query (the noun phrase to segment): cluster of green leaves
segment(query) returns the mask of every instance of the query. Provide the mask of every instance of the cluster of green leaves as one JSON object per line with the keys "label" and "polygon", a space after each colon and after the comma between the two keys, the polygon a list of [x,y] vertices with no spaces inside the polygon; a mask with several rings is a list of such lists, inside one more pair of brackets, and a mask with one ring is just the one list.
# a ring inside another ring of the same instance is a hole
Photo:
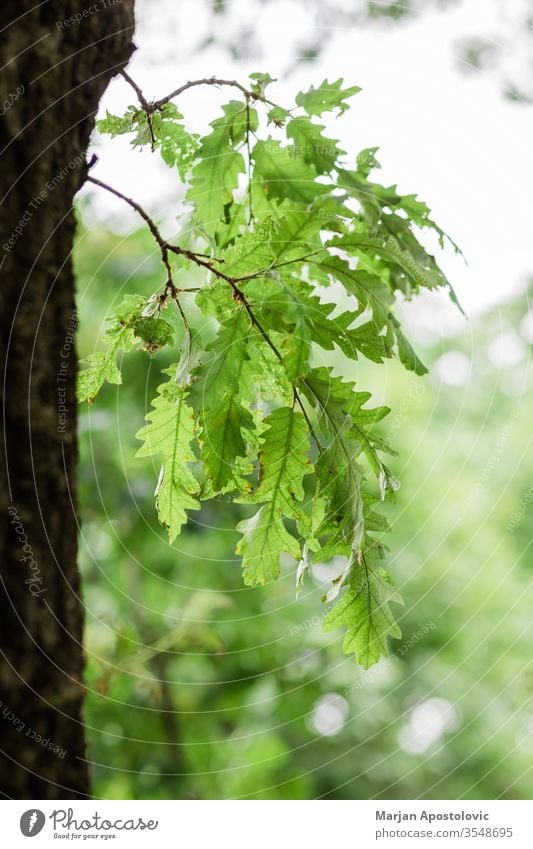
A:
{"label": "cluster of green leaves", "polygon": [[383,458],[394,451],[375,430],[389,408],[367,406],[370,396],[327,366],[327,353],[340,349],[352,365],[362,356],[378,364],[393,356],[421,376],[426,370],[400,329],[393,307],[398,296],[408,298],[422,290],[450,285],[416,234],[423,227],[434,231],[441,242],[444,236],[421,201],[370,181],[370,171],[377,166],[374,149],[362,151],[351,169],[337,141],[324,135],[325,126],[314,119],[330,111],[342,113],[358,88],[343,88],[341,79],[298,94],[295,109],[286,109],[266,99],[267,75],[253,75],[250,92],[227,103],[203,139],[187,132],[176,109],[169,104],[151,115],[132,108],[121,118],[108,115],[99,128],[111,134],[133,133],[133,145],[156,145],[186,183],[194,245],[174,252],[176,271],[196,265],[203,270],[203,285],[191,295],[173,285],[149,301],[129,296],[113,317],[107,353],[94,354],[80,375],[79,399],[91,401],[104,381],[121,382],[116,352],[130,350],[139,340],[151,354],[173,341],[172,326],[161,314],[175,300],[180,307],[175,316],[185,324],[180,353],[161,386],[141,432],[140,456],[154,455],[162,463],[156,494],[158,514],[172,541],[203,499],[225,496],[238,503],[255,506],[255,512],[238,524],[244,581],[249,586],[276,580],[284,554],[294,559],[298,589],[311,563],[343,555],[346,565],[324,598],[327,604],[344,593],[325,618],[326,629],[347,626],[344,647],[366,668],[387,653],[387,638],[401,636],[389,603],[402,601],[382,565],[385,549],[380,539],[388,525],[377,509],[380,500],[393,497],[398,485]]}
{"label": "cluster of green leaves", "polygon": [[79,374],[77,388],[77,397],[80,402],[87,401],[91,404],[104,383],[120,384],[122,380],[121,372],[117,364],[117,356],[122,352],[128,352],[139,347],[153,354],[166,345],[172,345],[174,337],[174,326],[153,311],[157,308],[157,299],[147,300],[140,295],[128,294],[123,299],[113,316],[111,323],[104,336],[104,340],[107,344],[107,350],[103,352],[96,352],[88,356],[85,360],[86,367]]}
{"label": "cluster of green leaves", "polygon": [[194,159],[198,146],[197,135],[187,131],[182,120],[183,116],[174,104],[169,102],[149,116],[143,109],[130,106],[124,116],[115,116],[107,112],[106,118],[97,121],[97,127],[101,133],[114,136],[121,135],[133,135],[131,142],[132,147],[143,147],[148,144],[158,149],[164,162],[170,167],[176,166],[183,180],[187,173]]}

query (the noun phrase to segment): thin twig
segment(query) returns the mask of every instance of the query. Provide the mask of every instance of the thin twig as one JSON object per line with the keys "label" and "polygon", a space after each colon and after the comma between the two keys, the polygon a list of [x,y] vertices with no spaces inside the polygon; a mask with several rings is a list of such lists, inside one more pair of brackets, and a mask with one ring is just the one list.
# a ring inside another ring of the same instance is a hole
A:
{"label": "thin twig", "polygon": [[322,246],[318,249],[316,249],[302,256],[298,257],[278,263],[277,264],[275,259],[270,268],[272,270],[291,264],[298,262],[302,262],[308,258],[324,252],[324,247]]}
{"label": "thin twig", "polygon": [[161,251],[163,262],[171,279],[172,275],[167,253],[171,252],[184,257],[199,266],[211,271],[217,276],[232,284],[236,284],[241,279],[249,279],[249,275],[242,278],[234,278],[213,267],[213,262],[223,262],[214,258],[206,258],[206,254],[198,253],[168,242],[163,237],[159,229],[149,214],[133,199],[105,182],[89,175],[86,180],[99,186],[125,202],[136,211],[148,226]]}
{"label": "thin twig", "polygon": [[149,107],[154,111],[159,110],[166,104],[186,91],[194,87],[206,85],[211,86],[217,86],[234,87],[241,91],[244,96],[256,100],[262,100],[269,103],[259,94],[247,89],[236,80],[232,80],[210,77],[186,82],[166,96],[155,101]]}
{"label": "thin twig", "polygon": [[120,73],[126,81],[134,90],[138,99],[142,109],[145,113],[149,129],[151,142],[151,150],[154,152],[156,144],[152,121],[152,114],[153,110],[150,103],[147,101],[141,89],[128,73],[123,69],[121,69]]}
{"label": "thin twig", "polygon": [[162,261],[167,273],[167,277],[164,290],[159,299],[161,307],[169,296],[175,301],[185,326],[190,333],[188,321],[179,301],[178,294],[178,289],[173,280],[172,270],[168,255],[169,251],[169,247],[152,218],[148,214],[136,201],[121,192],[108,184],[96,178],[89,175],[86,180],[99,186],[122,200],[135,210],[146,223],[159,247]]}
{"label": "thin twig", "polygon": [[189,81],[183,84],[165,96],[156,100],[149,102],[144,95],[141,89],[126,71],[121,71],[123,77],[134,90],[143,109],[147,114],[151,114],[162,109],[166,104],[186,91],[192,88],[205,85],[210,86],[219,86],[232,87],[237,89],[249,100],[259,101],[272,106],[278,105],[258,92],[253,91],[247,88],[235,80],[219,78],[213,76]]}
{"label": "thin twig", "polygon": [[97,185],[124,201],[136,211],[148,226],[152,234],[162,251],[166,243],[152,218],[148,214],[138,203],[117,189],[102,181],[94,177],[89,175],[87,181]]}
{"label": "thin twig", "polygon": [[146,99],[141,89],[137,84],[127,72],[126,70],[122,69],[120,73],[129,85],[132,87],[136,94],[140,104],[144,110],[150,110],[150,105]]}

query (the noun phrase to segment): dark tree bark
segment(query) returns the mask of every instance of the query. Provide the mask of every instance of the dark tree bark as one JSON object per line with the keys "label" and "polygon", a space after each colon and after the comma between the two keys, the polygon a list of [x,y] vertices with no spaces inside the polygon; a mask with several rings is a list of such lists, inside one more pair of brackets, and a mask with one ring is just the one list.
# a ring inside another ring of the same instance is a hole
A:
{"label": "dark tree bark", "polygon": [[0,90],[1,208],[0,255],[1,355],[3,365],[2,480],[0,518],[0,790],[7,798],[75,798],[90,795],[82,718],[83,694],[82,605],[77,567],[75,354],[73,338],[76,321],[71,255],[75,226],[71,202],[86,176],[85,153],[99,100],[111,77],[126,64],[132,50],[133,0],[98,0],[85,4],[68,0],[43,2],[3,0],[0,9]]}

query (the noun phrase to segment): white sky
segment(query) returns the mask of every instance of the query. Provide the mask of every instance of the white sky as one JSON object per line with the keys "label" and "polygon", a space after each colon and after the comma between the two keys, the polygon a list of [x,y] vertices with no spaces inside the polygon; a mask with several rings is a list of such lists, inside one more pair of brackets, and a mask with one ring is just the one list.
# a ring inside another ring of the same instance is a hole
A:
{"label": "white sky", "polygon": [[[352,156],[366,146],[379,146],[382,169],[375,177],[388,184],[396,182],[403,193],[415,192],[429,204],[438,223],[454,238],[466,255],[468,266],[450,253],[441,260],[468,314],[476,313],[520,290],[533,270],[532,233],[533,211],[533,109],[503,100],[500,80],[492,73],[460,73],[454,48],[465,36],[502,33],[501,50],[509,50],[503,39],[509,28],[509,15],[519,12],[524,0],[507,0],[505,20],[498,2],[469,0],[445,12],[428,11],[414,22],[386,27],[343,28],[336,31],[317,61],[303,65],[287,77],[296,46],[313,33],[314,21],[306,5],[288,0],[275,0],[260,11],[245,0],[234,0],[235,11],[228,25],[236,32],[252,23],[262,49],[261,59],[237,63],[221,48],[210,48],[193,55],[194,45],[206,30],[206,7],[198,0],[139,0],[136,42],[139,48],[129,69],[148,97],[160,97],[187,79],[215,75],[245,80],[249,72],[262,70],[280,78],[271,95],[277,102],[290,102],[299,89],[342,76],[348,84],[359,84],[364,91],[352,100],[351,111],[328,127]],[[181,193],[178,180],[160,161],[158,156],[130,151],[127,141],[98,140],[99,161],[93,173],[141,201],[156,215],[178,209]],[[228,93],[197,89],[180,98],[180,106],[192,128],[203,131]],[[95,210],[121,229],[134,223],[127,209],[102,193],[95,200]],[[136,99],[122,80],[115,80],[108,91],[101,106],[117,113]],[[457,325],[444,297],[437,321]],[[509,68],[519,60],[509,55]]]}

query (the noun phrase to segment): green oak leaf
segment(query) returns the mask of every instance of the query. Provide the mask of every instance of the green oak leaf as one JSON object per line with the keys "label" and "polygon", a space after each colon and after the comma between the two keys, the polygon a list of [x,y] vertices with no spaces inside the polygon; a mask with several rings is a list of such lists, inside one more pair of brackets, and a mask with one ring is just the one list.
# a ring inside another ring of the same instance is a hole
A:
{"label": "green oak leaf", "polygon": [[303,414],[286,407],[280,407],[263,420],[265,428],[260,455],[260,480],[259,485],[251,497],[257,503],[270,501],[290,515],[294,512],[294,499],[300,501],[304,498],[303,483],[303,476],[311,471],[311,465],[308,459],[309,445],[309,432]]}
{"label": "green oak leaf", "polygon": [[237,187],[239,174],[245,170],[243,155],[235,149],[236,142],[242,141],[246,133],[246,109],[240,101],[232,101],[223,107],[224,117],[211,122],[212,132],[201,139],[198,151],[198,160],[192,170],[191,186],[187,194],[187,200],[194,204],[196,220],[209,235],[213,236],[222,226],[225,208],[233,199],[233,194]]}
{"label": "green oak leaf", "polygon": [[136,343],[136,337],[134,327],[147,303],[146,297],[130,294],[125,296],[117,308],[112,319],[112,326],[105,332],[104,339],[108,346],[106,352],[96,352],[87,356],[85,360],[87,367],[78,373],[76,393],[78,402],[92,402],[105,382],[118,385],[122,383],[122,377],[120,369],[117,364],[117,355],[121,352],[127,352],[133,349]]}
{"label": "green oak leaf", "polygon": [[229,392],[217,405],[203,410],[200,416],[200,421],[202,430],[200,439],[201,445],[201,455],[210,484],[209,495],[232,490],[243,487],[237,460],[247,456],[251,433],[255,427],[254,420],[249,410],[241,404],[237,395]]}
{"label": "green oak leaf", "polygon": [[326,78],[317,89],[313,86],[306,92],[300,92],[296,98],[296,104],[304,108],[308,115],[315,116],[320,116],[325,112],[337,109],[340,115],[349,108],[345,101],[362,90],[357,85],[346,89],[342,89],[343,79],[339,78],[336,82],[329,83]]}
{"label": "green oak leaf", "polygon": [[173,343],[174,329],[173,325],[158,316],[141,317],[136,320],[133,326],[135,336],[142,341],[142,347],[153,355],[162,348]]}
{"label": "green oak leaf", "polygon": [[287,551],[293,558],[298,559],[301,553],[299,543],[285,528],[280,510],[275,508],[272,502],[262,506],[251,518],[242,521],[236,526],[243,536],[237,547],[237,553],[242,556],[243,579],[245,584],[250,586],[263,585],[279,577],[280,567],[279,563],[281,554]]}
{"label": "green oak leaf", "polygon": [[[159,520],[168,530],[169,541],[173,542],[187,518],[186,510],[197,510],[200,506],[196,496],[201,488],[191,469],[196,458],[191,446],[195,436],[195,428],[193,412],[187,403],[187,390],[172,379],[158,386],[158,394],[152,403],[153,409],[146,416],[148,423],[137,434],[137,438],[143,440],[144,444],[137,452],[136,457],[161,456],[162,466],[156,492],[156,501]],[[177,366],[164,370],[171,378],[175,377]]]}
{"label": "green oak leaf", "polygon": [[343,626],[347,628],[343,649],[346,653],[354,653],[359,664],[365,669],[378,662],[382,656],[388,656],[387,637],[401,638],[401,630],[390,611],[390,602],[402,603],[401,597],[394,589],[386,572],[381,569],[371,569],[363,564],[354,570],[347,588],[342,598],[324,619],[324,629],[328,631]]}
{"label": "green oak leaf", "polygon": [[210,494],[241,488],[242,482],[237,463],[238,458],[245,458],[255,425],[249,410],[249,403],[254,397],[248,369],[248,339],[250,332],[249,320],[245,311],[233,304],[233,314],[220,327],[216,337],[206,350],[199,365],[193,370],[194,380],[190,397],[201,426],[201,456],[210,484]]}
{"label": "green oak leaf", "polygon": [[316,182],[316,170],[290,147],[282,146],[280,142],[269,137],[266,141],[258,141],[251,152],[255,168],[255,179],[261,180],[263,188],[268,196],[282,200],[287,199],[292,201],[310,203],[319,195],[330,190],[328,186]]}
{"label": "green oak leaf", "polygon": [[306,162],[314,166],[318,174],[325,174],[331,172],[335,167],[337,160],[346,152],[338,148],[338,141],[327,137],[323,135],[324,125],[314,123],[305,116],[300,116],[292,119],[286,126],[286,136],[294,141],[295,152],[299,153]]}

